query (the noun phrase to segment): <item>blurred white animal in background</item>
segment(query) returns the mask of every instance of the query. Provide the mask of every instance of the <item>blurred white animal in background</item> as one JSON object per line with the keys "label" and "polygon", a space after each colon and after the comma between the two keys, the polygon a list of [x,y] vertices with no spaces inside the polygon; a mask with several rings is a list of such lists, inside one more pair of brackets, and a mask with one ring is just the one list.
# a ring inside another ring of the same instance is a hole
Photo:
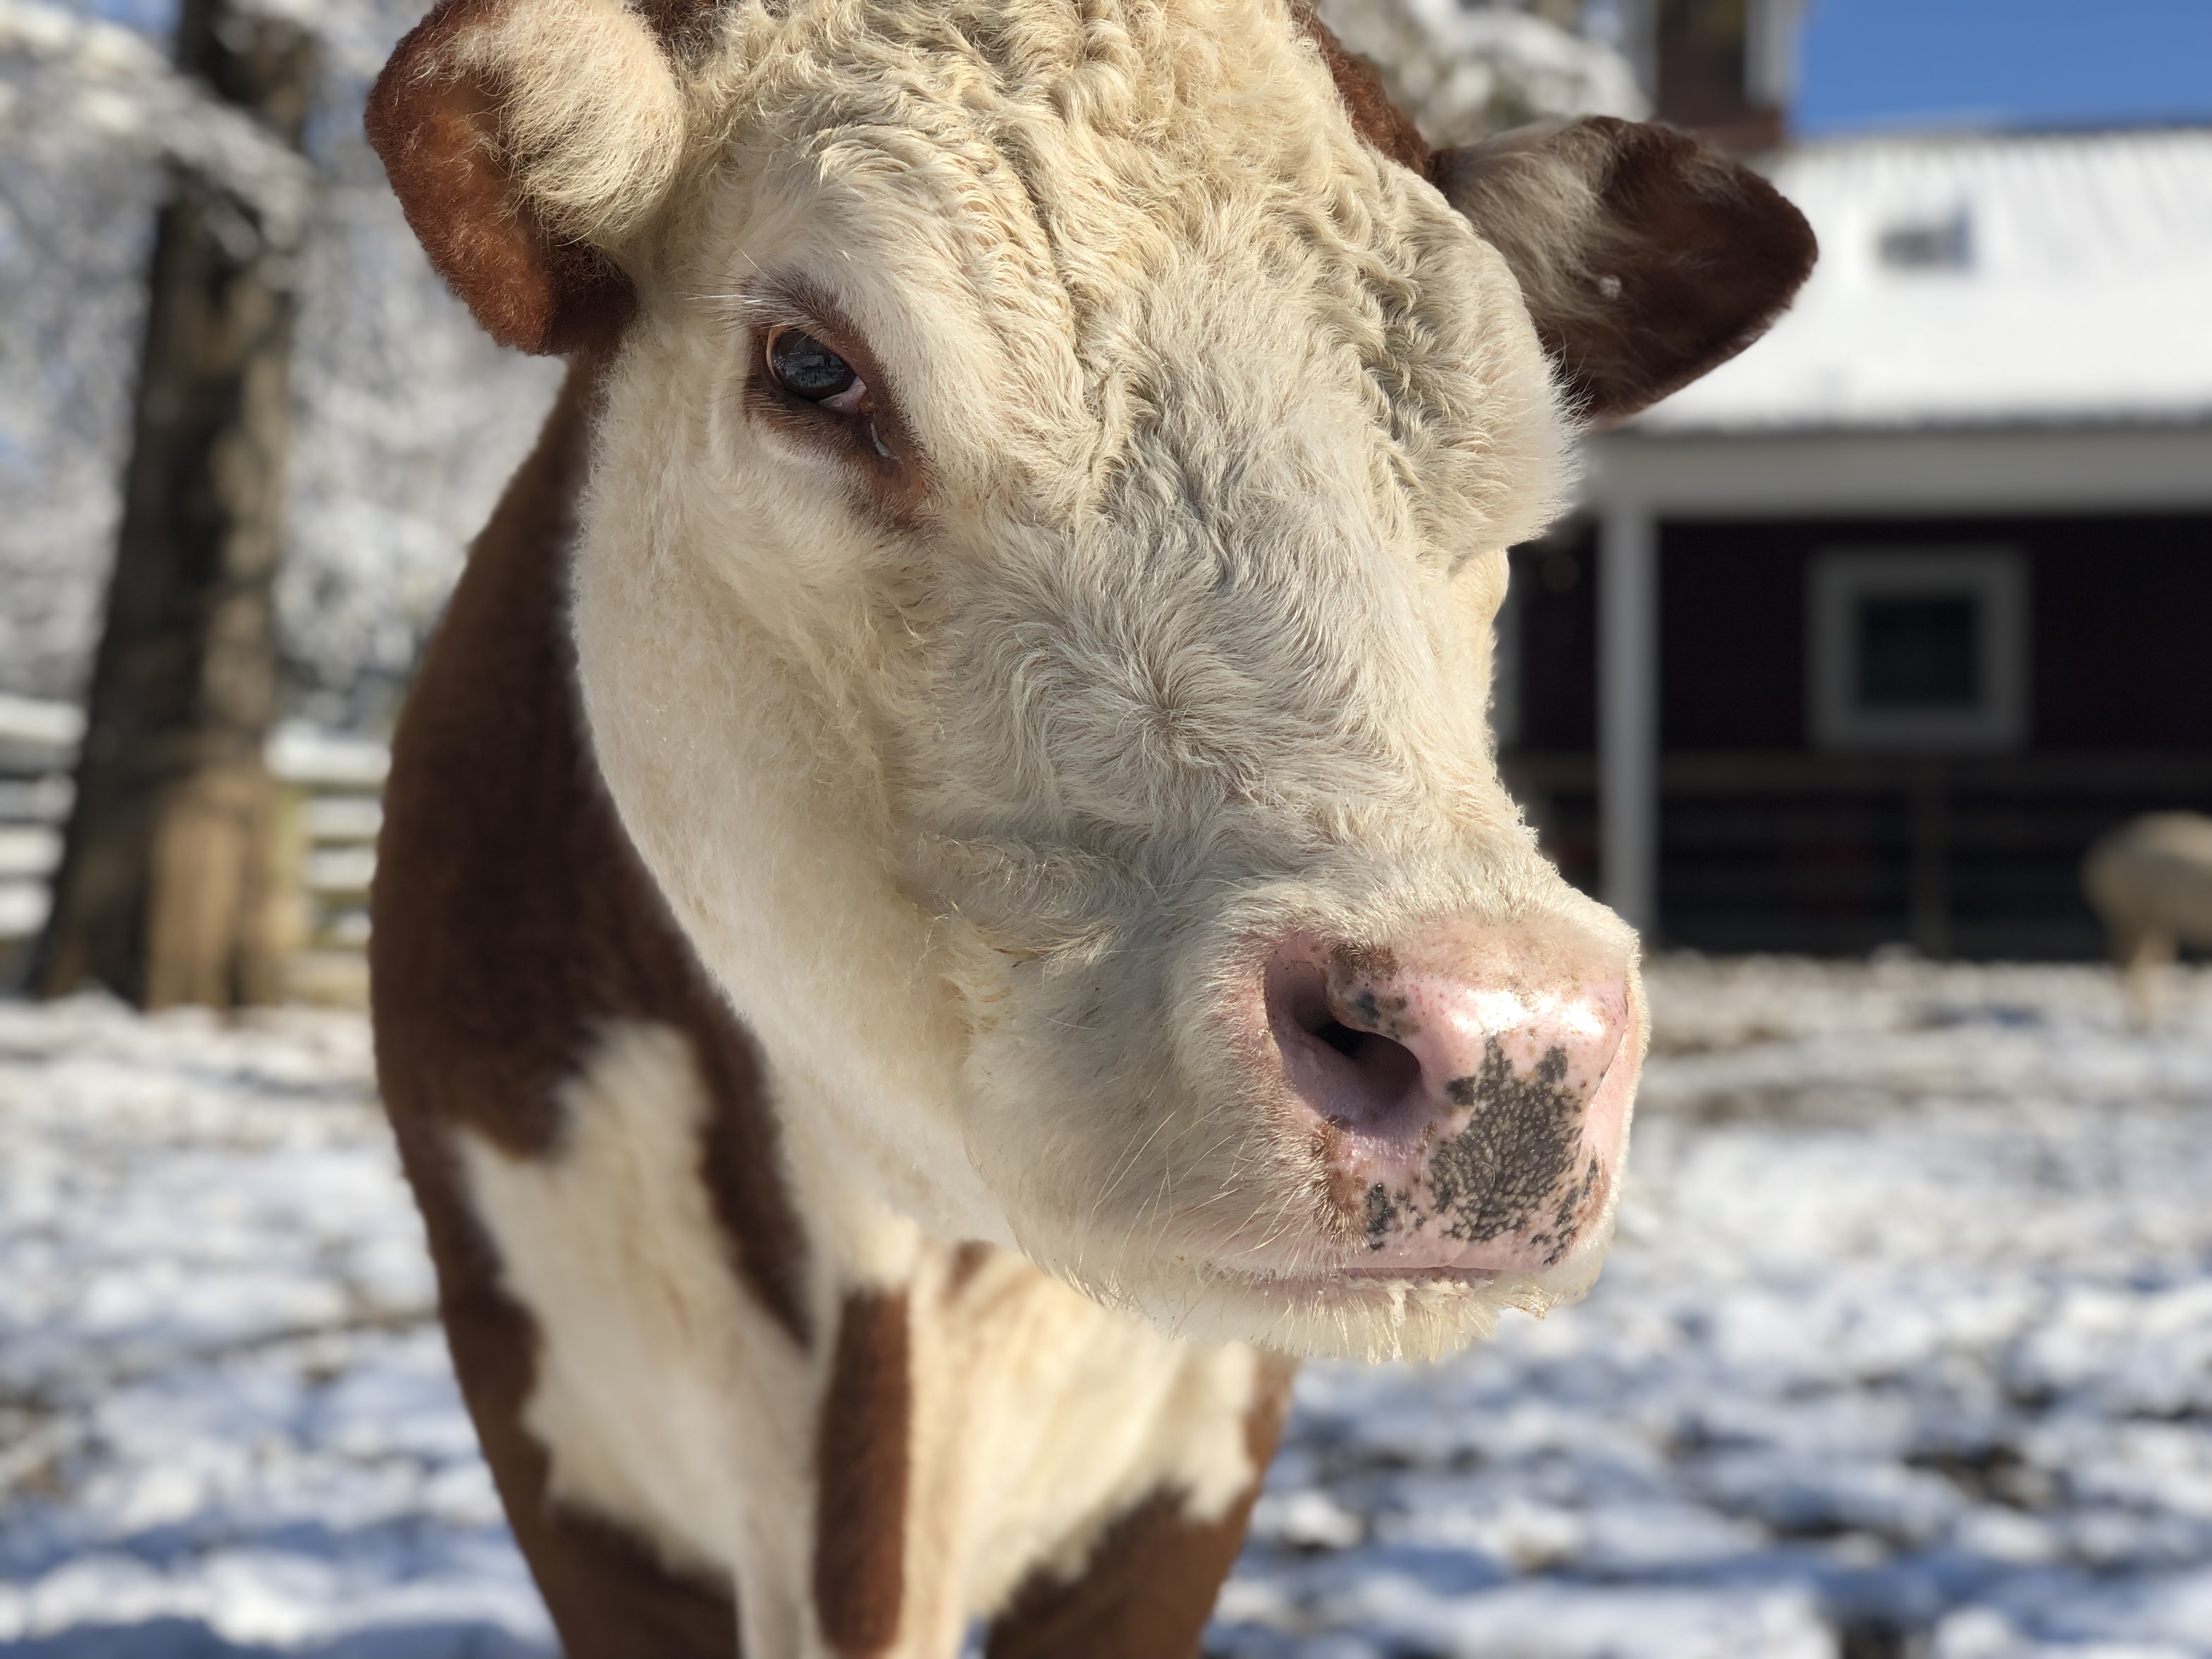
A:
{"label": "blurred white animal in background", "polygon": [[2138,1029],[2149,1029],[2158,1019],[2161,969],[2173,960],[2180,945],[2212,948],[2212,817],[2187,811],[2140,816],[2100,838],[2085,857],[2082,874],[2085,894],[2106,927],[2113,959],[2124,972],[2131,1016]]}

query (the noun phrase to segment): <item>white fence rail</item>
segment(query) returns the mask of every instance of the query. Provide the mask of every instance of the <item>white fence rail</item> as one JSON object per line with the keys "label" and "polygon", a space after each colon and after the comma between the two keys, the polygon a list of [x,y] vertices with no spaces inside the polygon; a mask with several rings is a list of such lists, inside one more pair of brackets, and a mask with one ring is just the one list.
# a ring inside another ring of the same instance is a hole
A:
{"label": "white fence rail", "polygon": [[[366,991],[367,900],[390,756],[382,742],[292,722],[272,733],[266,757],[284,793],[280,836],[282,927],[287,944],[286,976],[289,993],[301,1000],[356,1003]],[[46,920],[72,794],[71,775],[83,727],[82,713],[74,705],[0,696],[0,985],[20,980],[32,942]]]}

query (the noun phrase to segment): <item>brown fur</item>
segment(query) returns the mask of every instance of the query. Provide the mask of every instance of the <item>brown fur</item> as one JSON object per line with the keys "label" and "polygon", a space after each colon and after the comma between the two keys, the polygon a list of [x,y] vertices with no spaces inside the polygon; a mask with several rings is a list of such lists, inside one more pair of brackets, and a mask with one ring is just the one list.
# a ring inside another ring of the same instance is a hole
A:
{"label": "brown fur", "polygon": [[[1218,1594],[1241,1549],[1260,1484],[1256,1477],[1250,1489],[1217,1522],[1199,1524],[1186,1518],[1176,1494],[1158,1493],[1123,1516],[1101,1540],[1081,1573],[1070,1581],[1040,1574],[1024,1585],[990,1630],[986,1659],[1188,1659],[1195,1654]],[[1285,1416],[1295,1365],[1285,1359],[1266,1360],[1245,1431],[1255,1468],[1264,1471],[1273,1455]]]}
{"label": "brown fur", "polygon": [[903,1596],[913,1400],[909,1310],[904,1292],[863,1292],[848,1295],[842,1310],[836,1352],[819,1422],[814,1594],[820,1626],[828,1643],[848,1659],[864,1659],[889,1647],[896,1638]]}
{"label": "brown fur", "polygon": [[592,374],[580,368],[471,557],[397,733],[373,905],[372,979],[380,1083],[426,1224],[456,1369],[502,1498],[571,1657],[733,1654],[735,1616],[726,1589],[679,1579],[605,1526],[558,1510],[548,1500],[546,1455],[520,1422],[533,1384],[537,1334],[529,1316],[500,1289],[500,1267],[461,1191],[448,1130],[465,1125],[521,1157],[550,1153],[561,1132],[554,1089],[578,1069],[605,1021],[647,1016],[686,1035],[714,1107],[702,1167],[731,1242],[732,1269],[798,1340],[809,1334],[800,1287],[807,1243],[777,1175],[777,1142],[750,1043],[706,981],[631,852],[595,777],[580,726],[565,627],[562,565],[586,449]]}
{"label": "brown fur", "polygon": [[645,21],[671,54],[679,58],[690,56],[705,43],[722,0],[633,0],[634,8]]}
{"label": "brown fur", "polygon": [[1293,7],[1297,22],[1318,49],[1336,84],[1339,95],[1354,130],[1382,155],[1426,177],[1431,170],[1432,151],[1413,122],[1389,97],[1377,70],[1369,60],[1346,49],[1310,6],[1302,3]]}
{"label": "brown fur", "polygon": [[1790,303],[1818,257],[1814,237],[1802,215],[1763,178],[1669,128],[1600,117],[1524,128],[1482,144],[1437,153],[1431,172],[1434,183],[1504,257],[1519,280],[1544,343],[1586,415],[1599,426],[1617,422],[1698,378],[1755,341]]}
{"label": "brown fur", "polygon": [[581,726],[566,633],[562,562],[586,441],[591,372],[574,373],[541,441],[477,543],[397,732],[373,907],[372,981],[381,1079],[397,1122],[466,1124],[518,1156],[549,1152],[561,1129],[554,1097],[610,1021],[647,1018],[687,1036],[714,1107],[702,1168],[733,1243],[733,1267],[796,1340],[807,1340],[804,1234],[777,1173],[777,1137],[750,1042],[711,987],[640,866],[594,774]]}
{"label": "brown fur", "polygon": [[1598,427],[1617,423],[1699,377],[1756,341],[1790,303],[1818,257],[1815,239],[1802,216],[1762,177],[1679,131],[1608,118],[1538,125],[1462,149],[1432,150],[1409,118],[1391,101],[1373,64],[1346,49],[1308,6],[1293,14],[1322,54],[1354,130],[1383,155],[1428,177],[1501,252],[1519,278],[1542,340],[1583,413]]}
{"label": "brown fur", "polygon": [[532,204],[514,189],[498,122],[501,89],[485,77],[451,74],[440,65],[447,42],[499,4],[499,0],[444,0],[400,42],[369,95],[364,124],[410,223],[434,265],[495,340],[529,353],[562,354],[611,342],[631,313],[635,296],[629,280],[598,251],[550,232]]}

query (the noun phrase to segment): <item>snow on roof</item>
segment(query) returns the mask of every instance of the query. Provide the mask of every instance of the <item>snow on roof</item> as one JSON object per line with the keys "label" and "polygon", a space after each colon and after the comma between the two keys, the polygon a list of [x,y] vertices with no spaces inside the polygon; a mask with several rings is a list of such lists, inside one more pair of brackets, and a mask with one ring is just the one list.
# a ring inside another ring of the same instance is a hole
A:
{"label": "snow on roof", "polygon": [[1883,137],[1820,143],[1774,157],[1771,176],[1809,218],[1822,246],[1820,264],[1792,311],[1746,354],[1652,410],[1637,426],[1649,431],[2135,422],[2212,422],[2212,129],[2057,135]]}

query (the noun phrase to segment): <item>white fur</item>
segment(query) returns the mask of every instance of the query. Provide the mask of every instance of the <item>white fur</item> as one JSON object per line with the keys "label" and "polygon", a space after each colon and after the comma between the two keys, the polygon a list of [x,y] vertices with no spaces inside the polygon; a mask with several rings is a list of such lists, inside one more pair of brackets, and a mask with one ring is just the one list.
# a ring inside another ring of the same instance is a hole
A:
{"label": "white fur", "polygon": [[[675,1567],[736,1585],[745,1652],[768,1659],[823,1652],[810,1601],[815,1418],[831,1342],[804,1355],[735,1279],[698,1170],[706,1098],[684,1037],[669,1028],[631,1023],[608,1032],[585,1071],[562,1090],[563,1139],[553,1156],[514,1159],[466,1131],[459,1142],[475,1211],[499,1254],[506,1290],[530,1311],[542,1339],[525,1424],[548,1450],[555,1498],[623,1523]],[[953,1289],[949,1251],[925,1245],[881,1285],[907,1292],[912,1321],[914,1413],[903,1617],[891,1659],[951,1659],[969,1619],[994,1613],[1031,1570],[1078,1571],[1103,1527],[1156,1491],[1177,1494],[1191,1519],[1217,1520],[1257,1476],[1244,1441],[1258,1364],[1249,1349],[1189,1347],[1099,1306],[1004,1253]],[[817,1283],[817,1323],[833,1331],[839,1287],[826,1274]]]}
{"label": "white fur", "polygon": [[659,206],[684,155],[688,122],[683,95],[670,64],[642,19],[618,0],[510,0],[484,23],[456,34],[447,51],[425,62],[425,73],[485,72],[501,96],[502,135],[522,192],[556,230],[615,249]]}
{"label": "white fur", "polygon": [[[1486,1330],[1497,1309],[1577,1294],[1595,1260],[1483,1292],[1372,1285],[1318,1297],[1237,1271],[1258,1250],[1327,1272],[1348,1247],[1322,1224],[1310,1156],[1221,1023],[1257,940],[1291,929],[1377,945],[1449,916],[1534,929],[1561,918],[1631,956],[1627,933],[1549,869],[1497,778],[1486,720],[1492,624],[1509,546],[1540,529],[1563,498],[1570,432],[1518,289],[1501,258],[1432,188],[1356,137],[1317,54],[1279,0],[801,0],[729,8],[697,56],[611,71],[551,55],[513,82],[532,182],[574,226],[604,225],[640,288],[641,314],[609,376],[575,586],[582,681],[598,757],[627,826],[694,944],[764,1048],[798,1167],[858,1277],[899,1273],[928,1240],[989,1239],[1173,1330],[1351,1352],[1436,1351]],[[903,519],[873,504],[859,469],[757,417],[742,395],[767,325],[796,322],[793,289],[828,301],[880,361],[927,480]],[[680,142],[666,133],[667,77],[684,112]]]}
{"label": "white fur", "polygon": [[588,1068],[562,1088],[563,1140],[557,1157],[514,1158],[470,1131],[456,1136],[475,1213],[499,1253],[505,1289],[532,1315],[540,1335],[534,1389],[522,1420],[549,1452],[552,1498],[625,1523],[672,1567],[739,1583],[746,1653],[795,1655],[811,1617],[805,1592],[811,1557],[811,1399],[816,1366],[729,1271],[726,1241],[699,1174],[706,1097],[685,1038],[665,1026],[624,1024],[606,1034]]}
{"label": "white fur", "polygon": [[2164,812],[2136,817],[2100,838],[2083,860],[2084,890],[2106,927],[2114,960],[2124,969],[2131,1018],[2138,1029],[2149,1029],[2159,1021],[2161,969],[2174,959],[2179,945],[2212,946],[2212,817],[2185,812]]}

